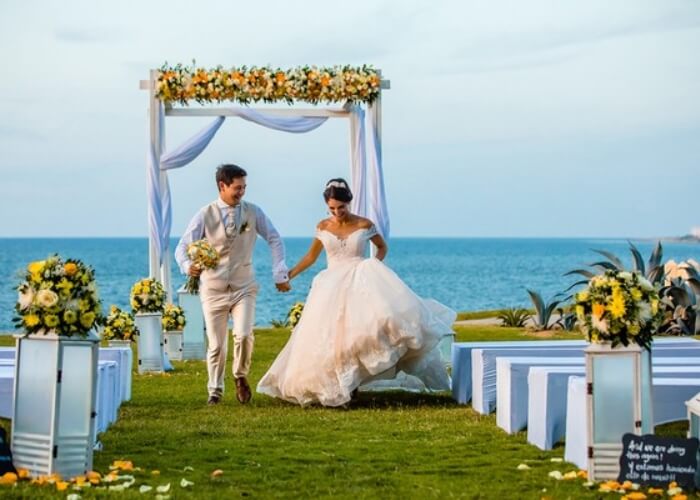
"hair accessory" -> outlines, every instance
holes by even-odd
[[[339,188],[348,189],[348,187],[344,182],[338,181],[330,181],[326,186],[326,188],[335,187]]]

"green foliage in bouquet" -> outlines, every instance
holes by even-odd
[[[80,261],[73,259],[62,260],[58,255],[53,255],[44,260],[30,263],[22,277],[22,281],[17,288],[18,292],[18,300],[15,306],[16,315],[13,319],[16,326],[28,333],[54,334],[66,336],[86,336],[89,331],[102,323],[102,309],[95,281],[94,270]]]

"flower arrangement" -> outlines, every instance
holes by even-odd
[[[135,324],[132,314],[127,311],[122,310],[115,305],[112,305],[109,313],[106,319],[102,337],[108,340],[122,340],[133,341],[135,336],[139,334],[138,328]]]
[[[212,269],[217,266],[220,258],[219,254],[207,240],[201,239],[193,242],[188,245],[187,252],[188,257],[192,263],[202,269]],[[184,287],[190,293],[196,294],[199,290],[200,277],[189,276]]]
[[[626,346],[633,342],[649,350],[653,335],[662,319],[663,313],[659,307],[660,300],[657,291],[648,280],[636,272],[618,271],[608,270],[602,275],[592,277],[586,289],[575,294],[575,310],[581,326],[589,341],[595,343],[610,341],[614,346],[620,343]]]
[[[179,64],[171,68],[166,62],[160,69],[157,80],[156,97],[164,102],[177,101],[185,106],[191,99],[200,103],[230,101],[235,101],[244,104],[261,101],[266,102],[284,101],[291,105],[294,101],[304,101],[316,104],[320,102],[334,102],[371,103],[379,96],[381,81],[378,71],[367,65],[359,67],[343,66],[323,67],[303,66],[285,70],[268,66],[258,67],[239,67],[225,68],[221,66],[211,69],[188,67]]]
[[[13,319],[16,326],[29,333],[54,334],[66,336],[86,336],[90,330],[102,323],[102,307],[99,298],[93,269],[78,260],[72,259],[63,260],[56,254],[44,260],[30,263],[24,273],[23,280],[18,287],[18,300],[15,306],[16,315]]]
[[[304,302],[297,302],[291,307],[287,317],[288,317],[288,323],[291,328],[294,328],[298,323],[301,317],[304,307]]]
[[[130,295],[130,303],[132,308],[135,313],[162,313],[164,306],[166,295],[165,291],[161,283],[152,278],[148,278],[136,282],[132,287]]]
[[[181,331],[185,328],[186,321],[183,309],[180,307],[173,304],[166,304],[164,310],[162,321],[163,331]]]

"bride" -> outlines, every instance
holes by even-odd
[[[344,179],[333,179],[327,183],[323,195],[331,216],[318,224],[314,239],[306,255],[289,272],[290,279],[300,274],[316,261],[322,250],[326,250],[328,267],[314,278],[302,315],[289,340],[257,387],[258,392],[301,405],[317,403],[326,406],[340,406],[350,401],[353,393],[362,383],[400,373],[430,390],[449,390],[450,380],[436,347],[442,336],[452,331],[451,326],[456,316],[453,311],[434,301],[420,298],[390,269],[382,262],[388,251],[386,243],[369,220],[351,213],[348,208],[353,195]],[[376,258],[365,258],[368,240],[376,246]]]

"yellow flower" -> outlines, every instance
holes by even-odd
[[[580,292],[579,292],[576,297],[576,300],[579,302],[585,302],[589,297],[589,292],[585,290]]]
[[[80,319],[80,323],[83,327],[88,328],[92,327],[93,324],[96,318],[95,314],[92,312],[88,312],[86,313],[81,315]]]
[[[78,271],[78,267],[75,263],[69,262],[64,265],[64,271],[68,276],[72,276]]]
[[[578,304],[575,308],[575,310],[577,317],[582,318],[585,316],[585,311],[583,306],[579,305]]]
[[[45,261],[37,261],[30,263],[27,268],[28,270],[32,275],[37,274],[41,274],[42,271],[45,264]]]
[[[604,305],[598,303],[594,303],[592,306],[592,313],[596,318],[600,319],[604,313],[606,309]]]
[[[23,317],[23,319],[25,326],[30,327],[30,328],[36,326],[40,323],[40,319],[38,315],[34,314],[29,314]]]
[[[658,310],[659,300],[657,299],[652,299],[650,305],[652,314],[656,314]]]
[[[44,316],[44,323],[47,327],[52,328],[53,328],[59,324],[59,317],[53,314],[48,314]]]
[[[612,317],[618,319],[623,317],[626,311],[625,304],[624,296],[619,288],[620,287],[614,287],[612,295],[612,300],[608,307]]]
[[[77,320],[77,314],[75,311],[71,310],[66,310],[63,315],[63,318],[67,325],[68,324],[74,324]]]
[[[631,288],[630,293],[631,296],[634,301],[638,301],[642,299],[642,291],[637,288]]]
[[[633,336],[636,336],[640,331],[640,327],[637,323],[630,325],[628,328],[628,333]]]

